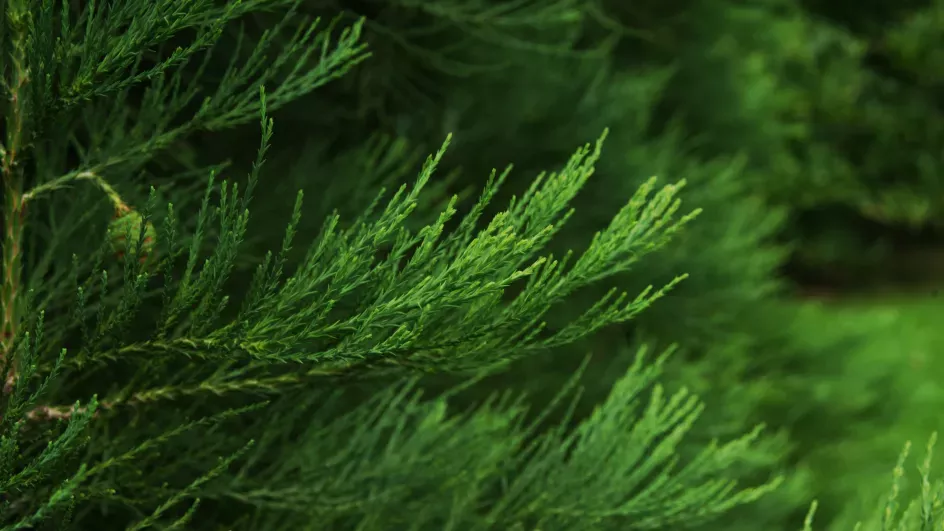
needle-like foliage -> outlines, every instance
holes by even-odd
[[[452,373],[473,382],[515,360],[577,341],[613,324],[629,321],[660,299],[685,276],[630,294],[611,290],[562,326],[545,327],[548,312],[572,300],[575,292],[625,273],[677,235],[698,213],[680,214],[679,183],[659,187],[652,177],[628,197],[582,252],[553,257],[545,248],[573,213],[571,202],[594,172],[604,138],[579,150],[557,171],[537,174],[529,188],[496,210],[494,203],[511,170],[492,172],[461,216],[458,197],[430,201],[449,140],[425,162],[411,184],[380,192],[352,218],[335,212],[320,222],[320,232],[302,231],[303,193],[296,194],[283,237],[256,261],[244,257],[254,193],[280,178],[263,170],[275,130],[269,113],[345,74],[368,57],[358,20],[341,29],[302,18],[296,1],[5,0],[1,35],[5,126],[2,146],[3,218],[2,362],[7,376],[0,404],[0,529],[61,529],[652,529],[697,524],[769,491],[777,481],[741,488],[725,472],[744,457],[757,432],[682,459],[677,449],[702,409],[688,391],[668,392],[655,383],[663,360],[645,361],[641,355],[591,417],[571,421],[567,387],[536,418],[525,415],[524,398],[496,397],[462,412],[448,402],[464,386],[423,399],[416,375]],[[260,118],[262,138],[245,185],[220,177],[227,165],[186,165],[189,135],[232,128]],[[235,45],[225,69],[217,69],[221,36],[238,20],[267,21],[277,20],[252,46]],[[248,262],[256,264],[249,283],[232,282]],[[566,413],[548,428],[544,422],[555,405]],[[557,17],[572,16],[564,3],[548,12]],[[456,23],[487,26],[470,14]]]

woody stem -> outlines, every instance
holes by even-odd
[[[26,93],[25,88],[29,75],[26,65],[26,32],[29,9],[23,1],[11,1],[6,4],[6,22],[11,42],[2,44],[10,44],[10,70],[5,82],[9,102],[5,114],[6,135],[0,163],[4,193],[3,230],[3,276],[0,291],[1,318],[0,327],[0,363],[11,362],[11,372],[7,375],[6,390],[15,378],[16,369],[12,362],[13,348],[18,330],[21,272],[24,212],[23,197],[23,170],[21,160],[25,142]]]
[[[21,249],[23,229],[22,190],[22,182],[15,168],[11,168],[4,162],[3,169],[3,180],[5,200],[3,220],[4,226],[3,249],[3,274],[2,291],[0,291],[0,304],[2,304],[2,323],[0,327],[0,361],[7,361],[13,354],[13,345],[17,334],[19,293],[21,270]],[[15,372],[15,366],[11,371],[11,379]]]

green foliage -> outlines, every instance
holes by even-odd
[[[623,376],[596,413],[571,430],[561,425],[539,434],[536,423],[550,411],[545,409],[534,422],[526,420],[522,400],[506,393],[466,412],[449,414],[444,398],[421,399],[413,381],[382,390],[356,407],[345,409],[339,397],[317,392],[294,398],[274,422],[284,426],[303,423],[297,435],[298,457],[265,466],[250,463],[240,471],[237,480],[213,495],[235,497],[262,509],[247,526],[251,529],[295,529],[314,518],[324,527],[382,529],[392,526],[420,529],[458,528],[463,529],[655,529],[699,522],[735,505],[755,499],[776,484],[741,490],[722,478],[724,470],[739,459],[758,434],[754,433],[721,446],[705,448],[700,456],[680,467],[676,466],[676,447],[702,409],[699,402],[683,390],[670,396],[654,382],[661,371],[661,360],[648,361],[640,350],[636,364]],[[273,453],[291,443],[272,429],[263,442]],[[565,393],[556,398],[566,408]]]
[[[727,4],[690,2],[680,13],[652,4],[581,6],[580,16],[527,29],[507,27],[508,40],[484,44],[459,31],[454,48],[435,38],[435,28],[452,27],[447,14],[415,13],[399,6],[380,12],[363,11],[368,21],[365,38],[388,53],[384,64],[366,63],[354,74],[373,88],[358,87],[385,101],[374,122],[369,109],[357,108],[364,122],[323,116],[350,99],[341,88],[298,109],[296,132],[320,141],[316,128],[345,128],[337,141],[353,150],[358,138],[378,125],[417,144],[437,142],[442,130],[461,130],[444,164],[462,170],[453,188],[476,185],[493,160],[514,160],[517,168],[537,172],[550,160],[564,160],[572,146],[612,124],[606,151],[596,165],[596,175],[575,200],[580,210],[551,244],[557,254],[585,244],[585,235],[606,227],[612,211],[652,174],[686,179],[686,203],[703,210],[698,219],[658,251],[615,280],[630,293],[670,282],[679,270],[688,273],[687,279],[633,321],[548,356],[524,359],[502,376],[483,383],[481,392],[512,386],[546,398],[560,387],[588,349],[598,353],[587,370],[585,399],[577,415],[588,415],[631,361],[621,353],[638,342],[677,343],[682,347],[668,370],[673,385],[690,384],[711,406],[693,438],[696,445],[715,436],[733,436],[765,420],[786,431],[758,446],[738,472],[752,478],[765,477],[771,467],[794,466],[810,450],[842,434],[845,419],[874,409],[876,396],[857,381],[843,381],[843,358],[863,341],[852,333],[822,338],[820,321],[801,328],[797,309],[774,299],[784,287],[778,273],[790,248],[775,241],[789,228],[795,192],[811,191],[809,206],[827,193],[807,183],[785,182],[781,160],[800,148],[780,142],[780,137],[799,128],[804,116],[793,116],[792,101],[767,101],[790,93],[821,96],[820,79],[833,64],[799,78],[790,92],[781,88],[801,60],[812,64],[800,48],[779,62],[758,52],[756,69],[749,72],[742,59],[748,53],[737,39],[705,65],[705,45],[736,23],[740,36],[755,38],[757,25],[778,13],[772,8],[733,8]],[[496,58],[496,49],[513,37],[531,42],[562,35],[568,53],[505,45],[500,54],[506,66],[474,74],[441,69],[389,39],[391,34],[411,36],[414,28],[425,51],[446,49],[466,57]],[[812,494],[807,479],[795,476],[796,484],[778,492],[779,499],[741,518],[745,529],[777,528],[799,520]],[[660,48],[637,34],[606,24],[614,21],[637,27],[647,19],[647,29],[676,32],[675,47]],[[796,11],[777,20],[777,35],[756,37],[760,45],[775,48],[791,41],[780,38],[793,28],[813,24]],[[564,327],[599,295],[591,289],[586,296],[550,314],[549,327]],[[398,102],[398,73],[424,71],[425,77],[408,103]],[[506,197],[530,186],[511,175]],[[792,178],[809,178],[809,167],[794,163]],[[869,381],[887,392],[884,399],[895,400],[886,380]],[[832,169],[819,173],[824,188],[832,185]],[[739,123],[723,129],[716,122],[735,118]],[[842,32],[819,28],[836,42]],[[698,40],[685,31],[699,25]],[[326,177],[324,187],[338,186]],[[674,52],[685,46],[686,56]]]
[[[915,198],[935,182],[932,162],[903,187],[886,176],[910,167],[905,155],[872,160],[849,151],[854,130],[891,128],[891,113],[914,117],[927,110],[921,102],[902,110],[906,82],[886,93],[886,79],[865,66],[869,40],[785,0],[751,4],[712,0],[633,5],[605,1],[403,0],[377,5],[294,0],[42,2],[6,0],[2,27],[4,231],[2,359],[14,374],[0,398],[0,525],[4,529],[390,529],[774,529],[798,526],[813,491],[801,471],[808,448],[836,441],[843,420],[895,399],[881,377],[844,383],[838,353],[855,352],[861,337],[853,333],[815,334],[796,305],[778,299],[788,247],[778,242],[799,210],[840,203],[883,222],[925,224],[936,208]],[[915,72],[939,59],[925,46],[936,30],[934,10],[913,13],[887,34],[890,48]],[[646,350],[677,343],[676,356],[646,360]],[[934,143],[934,126],[927,126],[919,151]],[[891,153],[900,146],[887,135],[877,147]],[[261,141],[243,127],[259,118]],[[763,420],[775,425],[774,435],[760,436]],[[247,172],[245,185],[220,176]],[[516,171],[491,169],[513,159]]]
[[[23,269],[27,298],[14,286],[4,292],[4,309],[18,332],[5,359],[15,373],[3,402],[4,503],[0,516],[4,529],[34,528],[58,522],[61,528],[187,528],[229,525],[252,529],[297,528],[315,520],[334,527],[382,528],[392,521],[422,527],[650,528],[697,523],[757,498],[775,484],[739,489],[725,471],[743,457],[757,433],[708,447],[678,467],[677,448],[701,411],[700,403],[687,392],[668,393],[654,383],[662,362],[644,364],[641,355],[592,416],[544,430],[525,418],[522,400],[493,399],[466,413],[449,412],[445,395],[423,400],[413,393],[415,373],[446,372],[475,377],[529,355],[576,342],[609,325],[629,321],[666,294],[683,276],[631,296],[611,289],[563,326],[545,327],[547,312],[573,298],[575,292],[627,271],[669,242],[698,212],[679,216],[678,186],[644,182],[580,253],[565,253],[558,260],[543,250],[573,213],[569,205],[595,170],[602,141],[577,151],[557,172],[540,174],[500,212],[488,214],[510,171],[493,172],[477,200],[460,219],[455,196],[425,224],[408,224],[445,153],[445,145],[427,160],[412,186],[376,194],[352,221],[330,214],[298,260],[290,260],[302,217],[302,193],[298,193],[280,246],[257,263],[251,282],[239,293],[230,284],[249,225],[249,204],[260,180],[274,126],[267,113],[343,74],[366,57],[357,21],[336,39],[299,20],[293,3],[274,31],[265,33],[246,58],[238,46],[222,76],[202,78],[226,23],[287,2],[167,2],[75,6],[45,1],[35,13],[27,2],[7,1],[3,41],[13,60],[4,66],[9,102],[3,169],[8,202],[6,222],[25,216],[26,239],[9,232],[4,248],[27,243]],[[261,115],[262,140],[244,188],[216,177],[222,164],[152,179],[162,153],[198,131],[216,131],[243,123]],[[123,249],[138,257],[156,243],[160,250],[157,265],[109,257],[117,228],[103,214],[100,191],[125,213]],[[192,178],[209,173],[195,217]],[[5,258],[5,278],[18,278],[20,263]],[[374,386],[366,399],[358,399],[351,384]],[[85,397],[86,406],[56,406],[74,397]],[[187,62],[203,54],[202,67],[189,71]],[[189,43],[162,50],[191,32]],[[377,391],[378,377],[394,382]],[[61,190],[83,187],[64,199]]]

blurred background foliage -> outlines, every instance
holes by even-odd
[[[349,75],[279,112],[269,174],[281,177],[256,192],[252,240],[263,250],[282,236],[287,192],[301,187],[311,199],[301,230],[314,230],[332,209],[357,213],[380,187],[411,181],[421,160],[451,132],[456,136],[428,200],[429,212],[451,194],[474,197],[492,168],[517,165],[498,205],[525,188],[539,171],[564,162],[574,148],[611,129],[598,171],[576,201],[576,216],[556,242],[557,248],[581,250],[640,184],[654,174],[667,183],[685,179],[684,208],[705,210],[668,248],[644,260],[620,282],[629,293],[687,272],[689,279],[627,327],[606,330],[581,345],[527,360],[455,398],[473,402],[495,389],[514,387],[546,402],[590,353],[578,415],[587,415],[631,362],[637,345],[678,346],[669,363],[669,383],[689,387],[706,399],[706,411],[689,443],[694,449],[715,437],[734,436],[763,421],[768,437],[737,473],[755,479],[786,473],[787,481],[775,494],[708,527],[727,530],[798,529],[811,499],[819,498],[818,529],[850,529],[847,521],[887,490],[890,468],[904,438],[914,438],[919,446],[941,422],[944,397],[936,380],[944,334],[934,321],[942,308],[936,289],[944,274],[944,108],[944,1],[750,0],[303,0],[299,12],[345,23],[363,17],[372,57]],[[187,167],[213,164],[255,148],[256,135],[237,130],[195,138],[174,151],[172,163]],[[279,14],[248,20],[245,29],[258,38]],[[555,314],[562,322],[583,309],[573,304]],[[451,383],[440,378],[426,382],[431,388]],[[235,46],[235,32],[221,46]],[[601,293],[585,293],[587,304]]]

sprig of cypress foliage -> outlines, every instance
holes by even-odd
[[[248,529],[349,528],[434,528],[649,529],[695,523],[764,494],[777,482],[740,490],[723,475],[757,434],[707,449],[688,465],[677,467],[676,446],[700,413],[700,403],[683,391],[669,396],[653,383],[660,363],[634,365],[596,414],[571,430],[565,423],[545,433],[524,422],[522,403],[497,398],[464,415],[450,411],[444,397],[420,399],[411,377],[426,372],[466,373],[470,378],[638,315],[684,277],[634,295],[610,292],[566,327],[547,332],[542,319],[578,290],[626,271],[682,229],[698,212],[680,215],[679,183],[658,188],[653,178],[638,190],[582,253],[556,259],[543,249],[572,214],[570,202],[592,174],[604,139],[579,149],[559,171],[537,175],[531,187],[489,220],[482,217],[511,169],[493,172],[469,214],[457,220],[457,197],[418,231],[407,228],[450,143],[428,158],[412,185],[382,194],[349,225],[330,215],[298,264],[287,260],[304,209],[298,193],[282,243],[261,264],[238,302],[227,288],[250,223],[250,206],[275,129],[268,113],[344,74],[367,57],[356,22],[336,38],[297,18],[297,2],[254,0],[218,2],[116,0],[81,4],[6,0],[2,44],[13,60],[4,64],[6,135],[3,141],[4,223],[3,360],[12,375],[0,405],[1,529],[29,529],[55,523],[62,528],[214,528],[224,525]],[[153,186],[144,195],[132,175],[191,133],[232,127],[260,116],[263,139],[244,187],[210,172],[196,217],[183,208],[192,190]],[[82,193],[94,194],[128,215],[112,233],[101,230],[99,250],[76,249],[67,275],[62,252],[74,231],[54,214],[66,189],[76,192],[72,204],[97,206]],[[206,75],[213,45],[226,25],[248,14],[288,6],[284,19],[244,58],[239,50],[215,84]],[[396,382],[353,407],[328,400],[335,377],[392,376]],[[34,228],[49,241],[23,254],[24,237]],[[68,221],[92,233],[95,209]],[[47,312],[34,302],[67,301],[68,312]],[[161,250],[157,264],[135,259],[152,244]],[[115,236],[123,236],[122,257],[111,251]],[[80,338],[78,347],[65,348],[65,338]],[[195,72],[186,67],[203,53]]]

